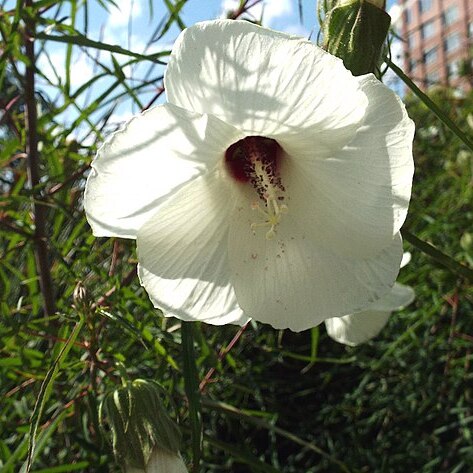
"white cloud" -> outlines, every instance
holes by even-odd
[[[109,125],[120,125],[125,123],[129,121],[132,117],[136,115],[136,113],[134,113],[130,110],[121,110],[123,111],[113,113],[110,117],[108,121]]]
[[[131,39],[131,43],[134,52],[148,55],[171,50],[173,46],[173,42],[164,41],[160,42],[153,42],[147,46],[147,42],[143,41],[142,35],[138,34],[133,34]]]
[[[383,82],[392,89],[399,95],[403,95],[403,87],[400,80],[394,72],[389,68],[383,77]],[[401,41],[397,38],[393,38],[391,45],[391,61],[400,67],[403,68],[403,46]],[[383,62],[383,68],[386,66]]]
[[[108,20],[108,25],[113,28],[120,28],[128,24],[130,17],[135,19],[141,15],[143,11],[142,6],[142,0],[121,0],[119,3],[119,7],[112,7]]]
[[[152,42],[146,49],[147,42],[144,38],[142,33],[135,31],[139,29],[134,27],[134,31],[130,37],[121,30],[113,30],[109,28],[104,31],[103,35],[97,34],[99,40],[107,44],[114,45],[118,45],[126,49],[129,49],[135,53],[146,54],[148,55],[172,49],[173,43],[168,41]],[[123,60],[129,60],[130,56],[114,53],[115,58],[120,61]]]
[[[254,18],[258,20],[262,17],[263,19],[263,24],[270,25],[276,19],[284,16],[285,15],[291,15],[294,10],[294,0],[264,0],[251,7],[248,11]],[[221,4],[222,8],[224,14],[237,9],[240,3],[239,0],[223,0]]]
[[[392,40],[391,47],[391,58],[393,62],[401,67],[403,67],[403,45],[401,41],[396,38]]]
[[[155,54],[164,51],[169,51],[173,48],[173,43],[167,42],[153,42],[147,48],[147,42],[143,40],[143,36],[138,33],[133,33],[131,37],[124,42],[120,43],[120,37],[124,37],[122,32],[108,29],[100,40],[107,44],[115,45],[119,45],[136,53],[147,55]],[[132,65],[125,66],[123,65],[133,59],[131,56],[117,53],[113,53],[114,57],[122,67],[122,71],[129,80],[132,76],[136,78],[138,70],[147,70],[150,64],[145,61],[141,61]],[[101,52],[101,62],[111,67],[112,63],[110,57],[110,53],[106,52]]]
[[[308,39],[311,33],[301,24],[299,23],[292,23],[282,28],[282,32],[283,31],[289,34],[304,37],[302,38]]]
[[[92,61],[84,54],[80,54],[73,62],[71,68],[71,83],[74,85],[81,85],[91,79],[94,75],[94,66]]]
[[[399,26],[401,25],[397,23],[400,22],[402,13],[404,8],[397,4],[395,4],[389,9],[388,13],[391,17],[391,22],[393,26]]]
[[[58,48],[49,53],[49,60],[45,53],[40,56],[38,62],[38,66],[45,76],[54,84],[58,82],[57,76],[64,85],[66,78],[66,72],[65,63],[66,53],[64,48]],[[73,53],[71,60],[70,75],[70,82],[73,89],[78,87],[92,78],[94,74],[94,69],[92,61],[83,53]]]
[[[63,83],[65,76],[64,66],[65,58],[65,53],[62,47],[61,49],[51,52],[47,55],[46,53],[42,53],[39,57],[37,63],[38,67],[47,79],[54,84],[58,83],[57,75]]]
[[[392,25],[396,27],[400,27],[401,16],[404,10],[411,9],[416,7],[416,3],[415,5],[416,0],[407,0],[406,2],[401,5],[400,5],[396,3],[392,5],[388,12],[391,17],[392,21]]]

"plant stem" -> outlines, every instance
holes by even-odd
[[[221,349],[218,356],[218,362],[222,361],[229,352],[238,341],[246,329],[249,323],[247,323],[240,328],[236,334],[230,342],[226,347]],[[209,382],[216,368],[212,366],[209,370],[204,378],[199,385],[199,391],[202,393]]]
[[[471,150],[473,151],[473,141],[468,136],[468,135],[459,128],[438,105],[433,102],[426,94],[422,92],[410,78],[405,75],[403,71],[386,56],[385,55],[384,60],[386,63],[396,74],[429,109]]]
[[[193,459],[193,473],[199,473],[199,468],[201,455],[202,433],[201,406],[197,369],[195,361],[193,323],[183,321],[181,325],[182,346],[183,352],[183,364],[185,391],[189,405],[189,417],[191,426]]]
[[[34,238],[35,259],[40,280],[40,285],[43,298],[45,315],[50,316],[56,312],[48,253],[46,223],[46,208],[41,202],[41,196],[34,196],[35,190],[40,183],[39,161],[37,127],[37,115],[35,93],[35,52],[34,47],[35,21],[32,15],[33,0],[25,0],[26,11],[25,22],[25,52],[28,59],[25,75],[26,142],[27,163],[29,183],[33,192],[33,209],[35,229]]]

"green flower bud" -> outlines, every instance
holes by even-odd
[[[155,382],[141,379],[137,379],[107,394],[100,405],[100,420],[103,426],[106,417],[112,436],[113,450],[117,459],[128,467],[144,469],[150,460],[153,450],[159,449],[178,455],[181,435],[178,427],[166,412],[161,400],[162,388]]]
[[[464,232],[460,240],[460,244],[462,248],[465,252],[473,254],[473,234],[468,232]]]
[[[384,9],[385,0],[342,0],[337,3],[332,3],[333,7],[327,11],[322,28],[324,41],[322,47],[332,54],[342,59],[346,67],[356,76],[377,71],[383,49],[390,26],[391,19]]]
[[[372,4],[377,7],[384,10],[385,9],[386,1],[387,0],[366,0],[367,2]],[[338,2],[338,6],[344,5],[348,4],[353,3],[354,0],[341,0]]]
[[[182,458],[179,454],[170,453],[164,449],[156,448],[155,447],[145,469],[130,467],[126,469],[126,473],[189,473]]]
[[[76,285],[73,292],[73,300],[75,308],[82,314],[86,314],[90,312],[90,302],[88,297],[86,288],[82,282],[83,281],[79,281]]]

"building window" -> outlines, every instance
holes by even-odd
[[[447,75],[449,79],[454,79],[458,77],[459,68],[459,64],[458,61],[455,61],[448,64],[447,65]]]
[[[433,21],[431,21],[424,23],[421,27],[421,35],[424,40],[429,38],[433,36],[435,32],[435,26]]]
[[[451,7],[447,8],[443,14],[443,21],[445,26],[448,26],[454,23],[459,18],[459,14],[457,5],[452,5]]]
[[[449,53],[459,48],[461,42],[459,33],[452,33],[445,38],[444,43],[444,49],[446,53]]]
[[[415,46],[416,42],[415,39],[415,33],[411,33],[407,38],[407,46],[409,50],[412,50]]]
[[[432,8],[432,6],[433,0],[419,0],[419,12],[422,13],[426,12]]]
[[[406,24],[409,24],[412,20],[412,13],[410,9],[408,8],[406,8],[404,12],[404,19]]]
[[[433,63],[437,60],[438,56],[437,48],[435,47],[425,52],[424,51],[423,57],[425,65]]]
[[[415,70],[417,63],[415,60],[411,59],[410,58],[408,65],[409,63],[409,72],[413,72]]]
[[[439,73],[436,71],[426,74],[426,81],[428,86],[436,83],[439,82]]]
[[[468,25],[468,34],[470,38],[473,38],[473,22],[470,22]]]

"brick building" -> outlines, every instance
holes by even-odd
[[[436,84],[448,85],[466,90],[470,90],[472,86],[472,78],[459,77],[462,61],[467,60],[471,66],[473,42],[473,0],[398,0],[402,10],[401,25],[401,34],[403,41],[404,69],[413,80],[423,89]]]

